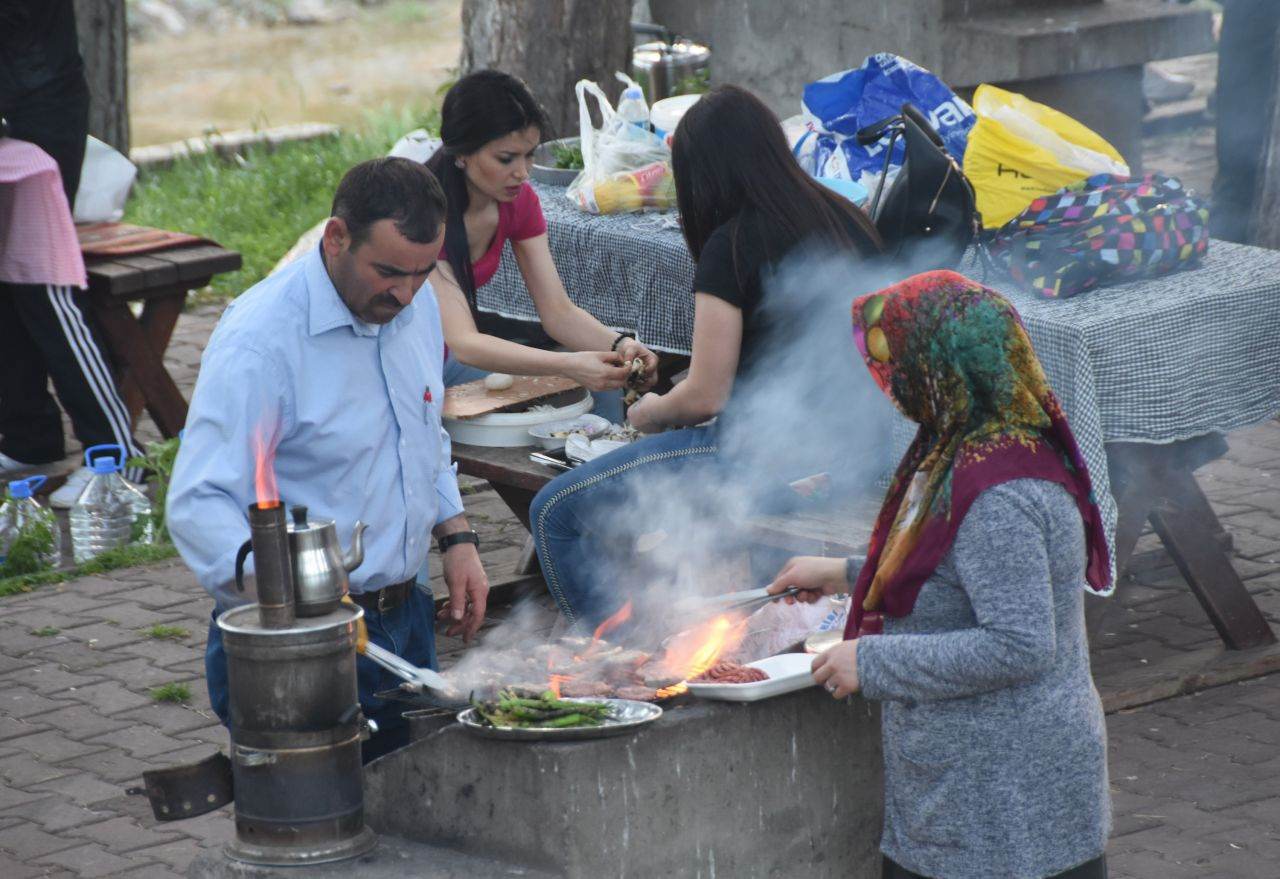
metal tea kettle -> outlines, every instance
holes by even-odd
[[[287,524],[295,590],[296,612],[299,617],[318,616],[332,612],[348,592],[349,586],[348,573],[358,567],[364,560],[363,533],[367,526],[357,519],[353,527],[350,549],[344,553],[339,543],[334,519],[308,519],[307,506],[295,505],[290,508],[292,521]]]
[[[291,521],[286,524],[292,573],[295,612],[298,617],[322,616],[335,610],[349,589],[348,573],[358,567],[364,560],[363,534],[367,526],[358,520],[354,523],[350,548],[346,553],[341,550],[334,519],[309,519],[307,506],[290,506]],[[243,563],[251,550],[251,541],[246,541],[237,554],[235,569],[237,587],[243,592]]]

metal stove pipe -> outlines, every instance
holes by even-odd
[[[292,566],[288,537],[285,507],[282,502],[276,501],[266,505],[255,503],[248,506],[252,549],[254,557],[260,623],[264,628],[279,629],[295,626],[296,618]]]

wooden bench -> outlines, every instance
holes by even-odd
[[[164,355],[189,291],[206,286],[214,275],[241,268],[241,254],[212,244],[200,244],[141,255],[86,259],[90,299],[95,316],[105,336],[105,343],[119,373],[118,379],[122,397],[134,424],[145,406],[163,437],[172,437],[184,426],[188,404],[164,365]],[[141,314],[136,317],[129,303],[142,301]]]

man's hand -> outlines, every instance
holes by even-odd
[[[446,632],[451,636],[462,635],[465,642],[475,635],[483,621],[486,609],[489,584],[476,547],[472,544],[460,543],[447,548],[443,556],[443,572],[449,595],[438,616],[452,621]]]

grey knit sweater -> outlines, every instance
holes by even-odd
[[[885,635],[864,638],[859,642],[858,659],[863,696],[884,702],[882,720],[885,772],[885,814],[881,851],[908,870],[939,879],[1040,879],[1096,858],[1104,852],[1110,824],[1104,717],[1091,677],[1083,621],[1084,533],[1074,502],[1062,487],[1044,480],[1020,479],[987,489],[975,501],[959,529],[953,547],[924,586],[911,615],[885,619]]]

